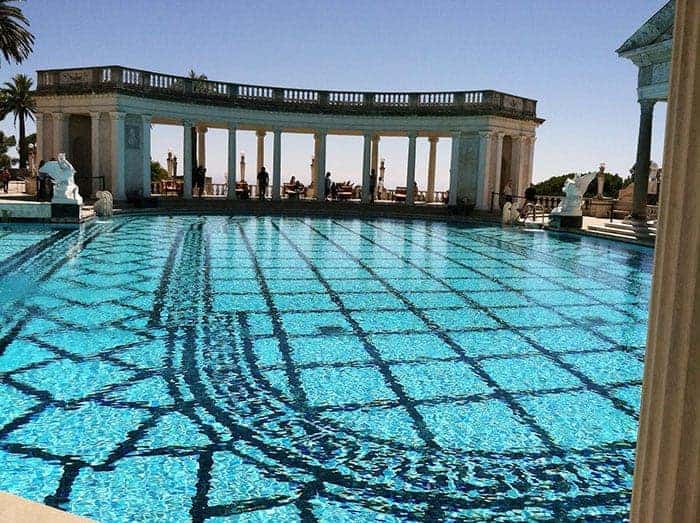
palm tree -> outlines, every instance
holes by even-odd
[[[20,169],[25,169],[27,165],[27,146],[25,124],[27,119],[35,120],[33,114],[36,109],[36,104],[31,91],[33,85],[33,81],[29,76],[22,74],[16,74],[10,82],[6,82],[0,92],[0,120],[4,118],[11,113],[14,115],[14,122],[16,126],[19,119],[19,143]]]
[[[28,30],[29,23],[19,7],[11,5],[12,0],[0,0],[0,52],[8,63],[12,61],[19,63],[26,59],[33,49],[34,37]]]

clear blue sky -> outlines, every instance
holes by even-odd
[[[616,0],[364,1],[273,1],[237,2],[226,0],[29,0],[21,4],[37,37],[34,54],[21,67],[0,66],[1,82],[17,72],[33,73],[42,68],[117,64],[183,75],[192,67],[216,80],[325,89],[392,90],[454,90],[495,89],[537,99],[539,115],[547,120],[538,130],[534,171],[536,181],[567,172],[593,170],[604,160],[611,171],[625,174],[634,162],[637,136],[636,69],[629,61],[618,58],[613,51],[661,6],[665,0]],[[328,139],[328,166],[337,178],[359,179],[362,150],[360,139],[344,137]],[[284,135],[283,174],[308,178],[308,165],[313,149],[311,136]],[[379,154],[387,159],[387,186],[402,185],[405,175],[407,139],[383,139]],[[156,126],[153,136],[152,157],[163,162],[168,149],[182,150],[180,128]],[[221,179],[226,167],[225,132],[216,130],[207,137],[209,173]],[[656,111],[652,158],[661,164],[665,104],[659,104]],[[449,140],[444,140],[438,150],[439,185],[445,187],[449,165]],[[252,174],[255,150],[253,133],[239,133],[239,147],[246,152]],[[417,181],[424,188],[428,143],[419,140]],[[15,133],[11,118],[0,123],[3,131]],[[267,135],[267,164],[271,164],[271,135]]]

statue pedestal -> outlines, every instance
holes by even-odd
[[[51,202],[51,217],[52,221],[70,222],[71,223],[80,221],[80,212],[81,206],[74,203],[67,204],[63,203],[55,203]]]
[[[555,228],[582,228],[583,220],[583,216],[572,216],[556,214],[550,214],[549,219],[549,226]]]

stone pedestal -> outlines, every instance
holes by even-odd
[[[613,208],[613,199],[601,198],[599,199],[594,199],[590,200],[589,214],[594,217],[601,218],[608,218]]]
[[[550,214],[549,219],[549,226],[555,228],[574,228],[581,229],[583,221],[583,216],[576,216],[558,215]]]

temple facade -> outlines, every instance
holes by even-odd
[[[322,180],[326,170],[326,137],[331,134],[364,136],[362,187],[363,200],[368,201],[370,172],[378,167],[378,145],[383,135],[408,137],[406,184],[408,205],[414,203],[415,155],[416,139],[429,139],[428,202],[434,189],[436,145],[440,139],[451,138],[449,205],[474,204],[477,208],[488,209],[493,193],[499,193],[510,183],[513,194],[522,194],[531,181],[536,129],[544,121],[536,116],[536,101],[495,91],[475,91],[424,93],[382,93],[325,91],[246,85],[187,78],[114,66],[38,71],[37,96],[37,159],[49,160],[64,151],[77,170],[82,193],[91,194],[104,187],[112,192],[116,200],[150,196],[151,124],[165,124],[183,126],[183,152],[180,171],[184,177],[184,199],[192,196],[192,167],[206,164],[205,140],[199,138],[210,128],[228,129],[228,198],[235,199],[235,184],[239,177],[237,166],[236,130],[257,132],[259,167],[265,164],[263,143],[268,132],[274,134],[271,178],[273,199],[281,199],[281,133],[307,133],[315,135],[313,177],[317,199],[324,199]]]
[[[632,209],[630,220],[644,229],[647,219],[647,198],[650,172],[652,127],[654,106],[658,102],[668,100],[669,88],[669,74],[671,63],[675,6],[675,0],[670,0],[617,49],[617,54],[632,61],[638,68],[637,98],[640,105],[640,119],[638,143],[634,174],[634,192]]]

